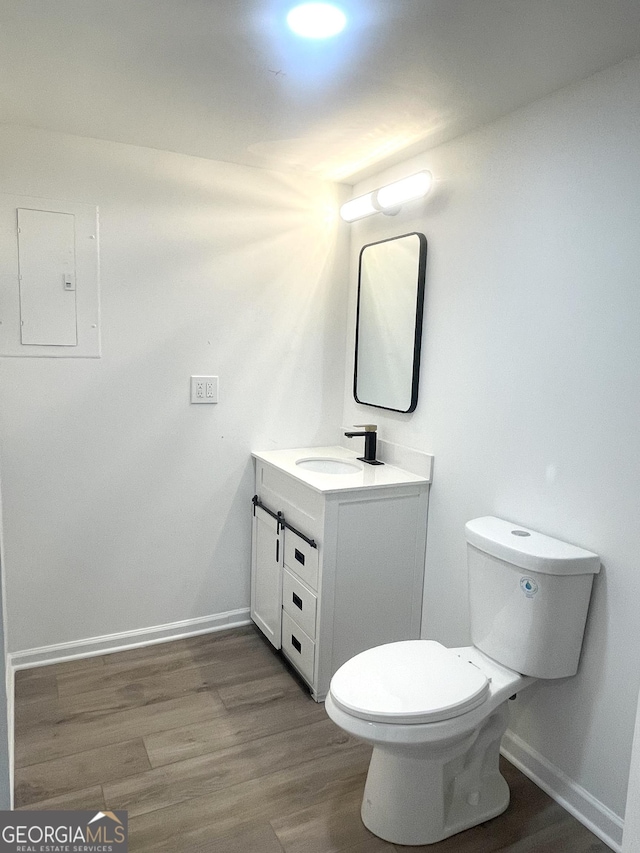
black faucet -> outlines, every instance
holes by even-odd
[[[363,457],[358,457],[358,459],[372,465],[380,465],[385,464],[380,461],[376,460],[377,438],[377,426],[372,424],[356,425],[356,427],[362,427],[362,431],[349,431],[344,433],[345,436],[351,438],[353,437],[364,436],[365,440],[365,448]]]

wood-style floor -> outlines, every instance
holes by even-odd
[[[609,849],[505,760],[503,770],[513,792],[509,809],[499,817],[438,844],[417,848],[398,848],[371,835],[360,822],[359,809],[371,749],[338,730],[287,669],[280,658],[252,627],[16,673],[15,808],[128,809],[131,853],[392,853],[401,849],[442,853],[591,853]]]

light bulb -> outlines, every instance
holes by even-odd
[[[422,171],[390,184],[378,190],[376,194],[375,200],[380,209],[385,210],[396,208],[403,204],[404,202],[422,197],[429,191],[432,181],[432,176],[430,172],[426,171]]]
[[[368,194],[354,198],[342,205],[340,209],[340,214],[343,220],[350,222],[373,214],[378,212],[378,208],[374,206],[373,199],[373,192]]]
[[[346,24],[346,16],[342,10],[332,4],[317,2],[310,2],[294,7],[287,15],[287,24],[293,32],[301,37],[313,39],[322,39],[331,37],[341,32]]]

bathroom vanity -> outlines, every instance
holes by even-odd
[[[316,701],[325,699],[332,675],[345,661],[361,651],[383,643],[420,637],[429,479],[387,464],[372,466],[359,461],[355,451],[335,446],[254,453],[256,482],[253,511],[251,591],[251,617],[273,645],[285,655],[308,684]]]

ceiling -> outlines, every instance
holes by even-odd
[[[640,52],[640,0],[336,0],[350,20],[344,33],[328,42],[302,41],[286,31],[284,17],[296,0],[0,0],[0,123],[25,125],[262,167],[310,172],[324,178],[351,183],[393,162],[443,142],[599,70]]]

